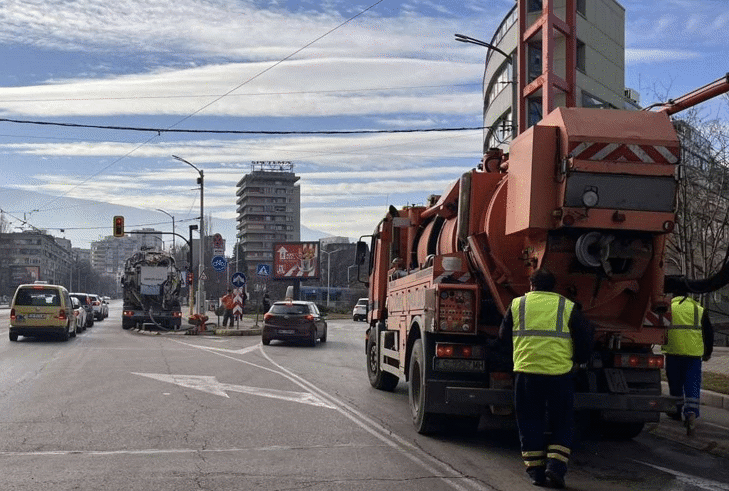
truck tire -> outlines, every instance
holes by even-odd
[[[371,385],[378,390],[389,391],[393,391],[397,385],[399,380],[395,375],[381,370],[379,364],[379,347],[376,341],[379,337],[377,328],[373,327],[367,341],[366,350],[367,361],[366,359],[368,377]]]
[[[440,426],[440,414],[425,412],[425,404],[427,388],[426,384],[424,347],[421,339],[417,339],[413,346],[410,359],[409,370],[408,396],[413,422],[417,432],[421,434],[430,434],[438,430]]]

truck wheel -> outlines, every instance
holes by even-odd
[[[425,412],[426,390],[427,392],[425,372],[424,351],[422,339],[417,339],[413,345],[409,368],[409,374],[408,393],[413,422],[417,432],[421,434],[429,434],[435,432],[439,427],[440,414]]]
[[[18,334],[16,333],[10,332],[9,335],[9,340],[14,342],[18,340]]]
[[[378,337],[378,332],[376,328],[372,328],[367,344],[366,350],[367,354],[367,370],[370,383],[374,388],[385,391],[393,391],[398,383],[399,378],[390,373],[381,370],[379,364],[379,347],[377,341]]]
[[[323,333],[320,338],[320,342],[323,343],[325,343],[327,339],[327,328],[325,325],[323,332]]]

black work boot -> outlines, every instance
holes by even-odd
[[[546,486],[545,467],[543,466],[535,466],[533,467],[529,467],[526,471],[530,478],[533,485],[538,486]]]
[[[549,459],[545,471],[545,477],[548,485],[553,488],[562,489],[565,487],[565,478],[567,467],[565,463],[554,459]]]

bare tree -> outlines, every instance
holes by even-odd
[[[717,272],[728,259],[727,252],[729,245],[729,127],[724,119],[702,120],[699,110],[689,110],[681,120],[674,121],[681,142],[682,152],[677,198],[677,220],[674,232],[669,238],[666,262],[673,273],[685,275],[690,278],[705,278]],[[729,303],[722,301],[721,293],[703,297],[702,304],[729,316]]]

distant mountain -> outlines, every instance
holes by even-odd
[[[112,235],[112,220],[115,215],[125,216],[125,229],[130,230],[148,228],[171,231],[171,220],[169,216],[158,211],[89,200],[53,196],[41,193],[0,187],[0,209],[3,213],[5,220],[10,222],[10,233],[33,227],[46,230],[52,236],[68,238],[74,247],[89,249],[92,241],[97,241]],[[231,254],[236,241],[237,223],[235,219],[224,219],[212,218],[212,232],[221,234],[226,241],[227,254]],[[301,225],[301,241],[316,241],[331,235]],[[199,223],[196,219],[176,219],[175,232],[185,237],[189,236],[189,225]],[[167,236],[165,242],[172,240]]]

